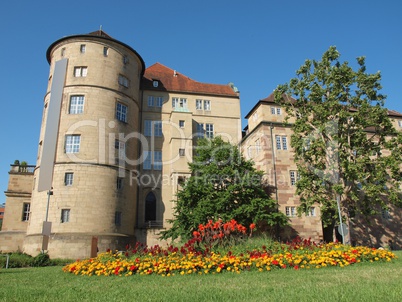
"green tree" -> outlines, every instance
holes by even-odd
[[[170,229],[162,233],[162,238],[177,238],[188,239],[192,232],[198,228],[199,224],[205,224],[209,219],[216,220],[220,218],[225,222],[234,219],[239,223],[247,227],[252,223],[256,223],[261,228],[271,228],[287,224],[286,216],[277,210],[277,202],[271,199],[264,188],[263,173],[254,168],[253,162],[245,160],[236,146],[224,141],[219,137],[212,139],[199,139],[194,153],[193,162],[189,164],[192,175],[177,194],[177,200],[175,206],[174,218],[170,221],[173,225]]]
[[[292,124],[293,132],[291,142],[300,178],[297,184],[297,193],[300,197],[301,205],[298,212],[307,212],[312,205],[321,204],[323,225],[333,227],[338,219],[337,203],[343,213],[353,212],[368,215],[376,214],[378,210],[387,208],[390,203],[400,205],[401,163],[402,163],[401,148],[402,141],[401,135],[394,127],[388,115],[388,110],[384,106],[385,96],[381,94],[380,73],[370,74],[366,72],[365,57],[357,58],[358,67],[355,71],[348,63],[339,61],[340,55],[335,47],[330,47],[323,55],[321,61],[307,60],[296,72],[297,77],[290,80],[287,84],[279,85],[275,91],[275,101],[284,106],[289,116],[288,122]]]

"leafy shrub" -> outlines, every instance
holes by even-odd
[[[50,263],[50,258],[48,254],[46,253],[41,253],[39,254],[33,258],[33,260],[32,265],[36,267],[40,267],[49,266],[51,262]]]
[[[33,261],[33,257],[27,254],[20,252],[16,252],[11,254],[10,254],[8,267],[11,268],[16,268],[27,267],[32,266]],[[6,266],[6,262],[7,258],[5,257],[0,257],[0,267],[5,268]]]

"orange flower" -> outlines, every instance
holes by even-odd
[[[250,224],[250,228],[251,230],[255,229],[256,225],[253,223]]]

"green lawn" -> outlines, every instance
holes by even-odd
[[[191,275],[168,277],[164,277],[156,275],[146,276],[135,275],[130,277],[78,276],[62,272],[61,267],[30,268],[14,269],[0,269],[0,301],[153,301],[256,301],[396,301],[402,301],[402,251],[397,251],[398,259],[388,263],[367,263],[341,268],[330,267],[326,268],[305,270],[277,270],[269,272],[243,272],[239,274],[226,273],[215,275]]]

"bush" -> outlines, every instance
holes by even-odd
[[[20,252],[16,252],[11,254],[10,255],[8,267],[11,268],[16,268],[27,267],[32,266],[33,258],[33,257],[27,254]],[[0,267],[5,268],[6,266],[6,262],[7,258],[5,257],[0,257]]]
[[[32,265],[36,267],[40,267],[49,266],[51,262],[50,259],[49,255],[46,253],[41,253],[39,254],[33,258],[33,260]]]

